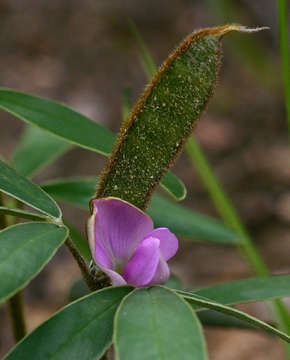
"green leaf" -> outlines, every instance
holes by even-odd
[[[0,277],[1,281],[0,294],[0,303],[27,285],[29,281],[37,275],[53,256],[58,248],[64,241],[67,235],[67,231],[65,227],[47,223],[38,223],[23,223],[12,226],[5,229],[0,232],[0,242],[1,246],[0,257]]]
[[[21,175],[8,165],[0,159],[0,190],[9,195],[34,208],[47,215],[58,219],[62,217],[61,211],[53,199],[40,188]]]
[[[31,177],[36,174],[59,156],[70,149],[71,145],[45,131],[33,126],[27,126],[21,139],[16,148],[12,158],[13,165],[18,172],[27,177]]]
[[[78,231],[75,227],[70,224],[69,224],[67,220],[64,220],[64,223],[69,230],[70,237],[76,247],[83,257],[88,261],[89,261],[92,259],[88,243]]]
[[[113,321],[114,315],[123,297],[127,295],[133,288],[124,285],[123,287],[106,288],[91,294],[65,307],[58,312],[42,324],[20,342],[5,358],[5,360],[29,360],[33,359],[42,360],[62,360],[66,359],[75,360],[95,360],[100,359],[111,343],[112,339]]]
[[[115,135],[109,130],[95,122],[64,105],[47,99],[38,97],[8,89],[0,89],[0,107],[28,123],[36,126],[74,144],[105,155],[109,155],[115,140]]]
[[[216,220],[193,211],[176,203],[171,202],[160,195],[155,194],[148,209],[148,213],[152,218],[156,227],[161,226],[169,227],[176,235],[184,236],[190,239],[197,239],[224,244],[239,244],[239,239],[235,232],[225,226]],[[72,178],[53,180],[42,185],[43,189],[59,201],[63,201],[86,210],[88,209],[88,204],[95,190],[96,178],[87,177],[85,178]]]
[[[147,212],[153,219],[156,227],[164,226],[170,228],[170,230],[179,235],[191,239],[196,239],[213,242],[215,243],[235,245],[240,243],[240,238],[235,232],[218,221],[209,217],[193,211],[190,209],[175,203],[171,202],[165,198],[157,194],[156,193],[153,197]]]
[[[241,303],[267,300],[290,296],[290,275],[278,275],[274,276],[252,278],[228,282],[215,285],[190,292],[176,291],[181,295],[188,298],[195,295],[202,296],[222,304],[237,304]]]
[[[190,293],[182,291],[176,291],[188,300],[196,294],[205,297],[223,304],[235,304],[254,301],[261,301],[275,299],[290,295],[290,290],[289,286],[290,280],[290,275],[273,276],[256,278],[247,279],[229,282],[216,285],[201,289]],[[284,324],[287,325],[289,321],[289,315],[284,306],[278,308],[277,316],[279,320],[282,314],[284,317]],[[276,300],[275,307],[280,306],[281,303]],[[286,326],[281,330],[288,332]]]
[[[205,344],[200,325],[196,316],[183,300],[172,291],[161,287],[153,287],[149,288],[139,288],[124,298],[116,314],[115,319],[114,342],[117,360],[146,360],[150,359],[159,360],[174,360],[178,359],[189,360],[198,360],[207,359]]]
[[[187,192],[186,188],[183,182],[172,173],[171,172],[167,172],[163,177],[160,185],[161,185],[163,189],[167,191],[172,197],[174,200],[179,201],[183,200],[186,196]]]
[[[12,114],[30,124],[38,127],[58,137],[71,143],[90,150],[95,151],[106,156],[110,155],[113,145],[116,140],[116,135],[96,122],[60,103],[9,89],[0,89],[0,108]],[[183,183],[172,174],[169,179],[165,179],[165,183],[161,182],[161,186],[176,198],[184,199],[185,193],[185,188]],[[48,135],[46,139],[47,146],[45,152],[46,157],[45,162],[50,161],[56,156],[56,151],[53,156],[48,153],[49,141]],[[33,171],[31,163],[28,170],[23,164],[19,164],[19,158],[23,158],[18,151],[17,154],[18,159],[16,161],[18,166],[25,171]],[[60,140],[57,145],[58,149],[57,156],[62,146]],[[34,162],[42,160],[33,155],[34,159],[29,160]],[[27,144],[21,148],[27,151],[30,145]],[[174,187],[168,189],[167,185],[173,183]],[[34,146],[38,140],[34,139]],[[63,151],[65,150],[65,146],[63,142]],[[38,164],[39,167],[44,164]],[[36,166],[35,162],[33,166]]]
[[[91,177],[84,177],[80,178],[76,177],[56,179],[41,184],[42,189],[53,197],[59,201],[62,201],[75,206],[84,210],[89,210],[89,201],[94,195],[97,182],[97,178]]]
[[[48,193],[56,199],[70,204],[85,210],[89,210],[89,203],[92,197],[95,192],[96,185],[98,179],[94,177],[73,177],[67,178],[54,179],[41,184],[42,189]]]
[[[27,219],[37,221],[47,221],[47,217],[43,215],[34,213],[34,212],[24,210],[20,209],[16,209],[7,207],[0,206],[0,214],[10,215],[13,216],[18,217],[23,219]]]
[[[290,343],[290,336],[260,320],[243,312],[225,305],[220,304],[204,297],[201,297],[197,295],[192,295],[191,297],[186,299],[198,307],[194,306],[195,309],[206,308],[210,309],[232,316],[248,323],[254,326],[276,335],[282,339]]]
[[[212,327],[234,328],[252,330],[256,330],[256,328],[254,328],[247,323],[241,320],[225,314],[220,312],[218,312],[211,310],[205,310],[207,311],[198,312],[197,315],[199,319],[203,326]]]

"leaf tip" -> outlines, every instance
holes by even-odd
[[[253,33],[261,31],[270,29],[270,27],[266,26],[251,28],[238,24],[231,24],[220,27],[220,35],[224,35],[230,32],[235,31],[245,33]]]
[[[271,28],[267,26],[251,28],[249,28],[245,26],[237,26],[239,27],[238,31],[240,32],[251,33],[257,32],[265,30],[269,30]]]

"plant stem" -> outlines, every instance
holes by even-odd
[[[12,327],[13,334],[15,342],[16,343],[24,337],[26,333],[26,329],[25,322],[23,306],[23,299],[22,292],[20,291],[14,295],[9,299],[7,301],[8,308],[10,316]],[[0,229],[3,229],[9,226],[8,225],[7,218],[5,214],[0,214]],[[5,206],[4,196],[0,191],[0,206]]]
[[[290,63],[289,59],[288,40],[287,17],[287,4],[286,0],[277,0],[278,12],[278,18],[280,38],[280,44],[281,54],[282,66],[283,78],[285,94],[286,109],[288,122],[289,135],[290,137],[290,75],[289,71]]]
[[[8,307],[9,312],[11,320],[13,334],[15,342],[16,343],[22,339],[25,335],[26,333],[26,329],[24,316],[23,307],[23,300],[22,291],[19,291],[7,301]]]
[[[70,237],[66,239],[65,244],[78,264],[82,274],[83,278],[87,285],[89,289],[89,290],[94,291],[101,288],[94,277],[90,272],[86,262],[72,241]]]
[[[269,274],[267,267],[241,221],[232,203],[219,182],[206,158],[198,144],[192,136],[188,141],[185,147],[188,156],[191,162],[196,169],[204,184],[217,210],[224,222],[234,229],[240,236],[243,242],[238,247],[239,251],[255,272],[260,276],[268,276]],[[282,330],[289,334],[290,332],[290,317],[287,309],[281,300],[275,300],[273,303],[273,310]],[[290,359],[290,346],[286,343],[286,350]]]

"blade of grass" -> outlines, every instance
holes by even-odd
[[[185,147],[188,156],[193,166],[194,166],[202,180],[205,187],[223,221],[235,230],[241,237],[243,241],[238,247],[239,251],[254,271],[260,276],[269,276],[269,272],[266,265],[255,246],[250,236],[241,221],[236,211],[229,198],[223,189],[201,149],[197,143],[193,138],[190,138]],[[287,309],[281,300],[275,300],[273,303],[273,311],[281,329],[290,335],[290,317]],[[289,358],[290,358],[290,344],[284,344]]]
[[[287,116],[289,135],[290,137],[290,74],[289,70],[290,66],[288,44],[289,44],[288,40],[287,17],[287,4],[286,0],[277,0],[278,14],[278,18],[280,38],[280,46],[281,52],[282,68],[284,85]]]
[[[146,75],[148,80],[150,81],[152,77],[157,71],[157,67],[151,53],[147,47],[140,34],[134,22],[129,19],[129,23],[131,32],[135,39],[140,49],[140,58],[143,69]]]
[[[127,119],[130,113],[132,105],[131,102],[131,88],[127,86],[123,89],[123,98],[122,115],[122,119],[124,123]]]
[[[252,243],[250,237],[242,223],[231,201],[221,186],[203,152],[194,138],[190,138],[187,143],[185,149],[191,163],[197,171],[219,214],[225,223],[235,230],[243,239],[240,249],[246,257],[251,267],[261,276],[268,276],[268,271],[266,266]]]

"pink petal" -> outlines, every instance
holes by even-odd
[[[128,284],[139,287],[140,286],[145,286],[150,283],[156,271],[158,264],[160,256],[159,246],[160,242],[157,238],[150,237],[143,240],[137,248],[128,264],[125,267],[123,274],[124,278]]]
[[[95,215],[93,214],[88,221],[87,228],[87,232],[89,243],[90,249],[92,254],[97,254],[97,261],[95,256],[93,255],[94,260],[98,265],[110,278],[113,286],[123,285],[127,284],[123,277],[116,272],[112,270],[113,265],[109,255],[107,251],[101,242],[96,243],[95,238]]]
[[[107,251],[102,242],[98,241],[97,243],[95,240],[95,214],[94,214],[88,219],[87,228],[87,233],[90,250],[93,258],[96,263],[102,268],[114,269],[113,268],[113,263],[108,252]]]
[[[166,261],[160,255],[160,259],[155,273],[152,279],[148,285],[156,285],[165,283],[169,279],[170,275],[170,270],[168,265]]]
[[[153,230],[153,224],[151,219],[144,212],[132,205],[120,199],[109,197],[110,198],[97,199],[93,201],[95,217],[95,232],[94,258],[97,264],[110,268],[117,266],[124,266],[132,255],[139,244],[148,233]]]
[[[160,250],[163,257],[166,262],[168,260],[175,255],[178,249],[178,240],[174,234],[167,228],[157,228],[148,234],[145,238],[150,237],[158,238],[160,241]]]

